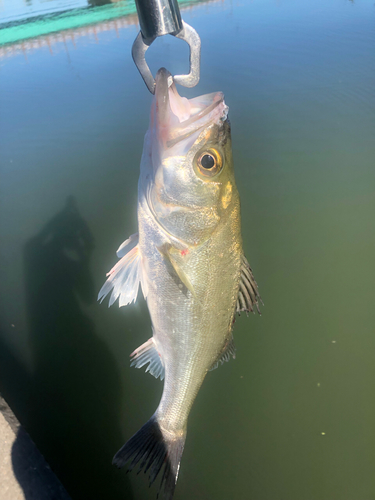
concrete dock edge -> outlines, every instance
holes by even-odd
[[[10,408],[0,394],[0,500],[72,500],[59,480],[50,468],[30,437],[20,424]]]

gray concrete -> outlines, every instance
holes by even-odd
[[[71,500],[65,489],[50,468],[29,436],[19,423],[7,404],[0,396],[0,500]]]

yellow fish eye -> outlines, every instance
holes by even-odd
[[[207,177],[212,177],[218,174],[222,169],[223,165],[223,161],[222,156],[216,149],[212,148],[207,148],[197,154],[196,161],[196,166],[198,171],[202,176]]]

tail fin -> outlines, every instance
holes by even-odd
[[[178,474],[186,436],[186,433],[181,434],[163,433],[154,415],[116,454],[113,459],[113,464],[120,468],[132,459],[127,471],[130,471],[139,463],[138,474],[143,468],[145,473],[150,470],[149,477],[150,487],[165,464],[159,491],[164,490],[164,495],[167,500],[171,500],[173,496]]]

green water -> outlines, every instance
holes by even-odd
[[[197,28],[202,40],[202,75],[198,88],[180,91],[188,96],[223,90],[230,109],[236,178],[241,196],[244,244],[265,304],[261,316],[241,317],[235,322],[236,359],[208,374],[191,413],[175,500],[375,500],[375,262],[375,8],[373,2],[340,0],[227,2],[206,3],[181,12],[185,21]],[[136,191],[143,137],[147,128],[151,98],[131,60],[130,49],[137,32],[136,24],[96,33],[82,32],[73,40],[50,39],[50,44],[2,54],[0,65],[0,390],[75,500],[155,499],[156,487],[149,490],[146,478],[112,468],[112,455],[154,413],[163,385],[147,374],[129,367],[128,355],[150,336],[150,322],[144,301],[123,309],[96,304],[95,297],[116,257],[114,252],[124,239],[136,231]],[[153,72],[162,64],[176,74],[187,70],[188,52],[184,43],[165,36],[146,53]]]

